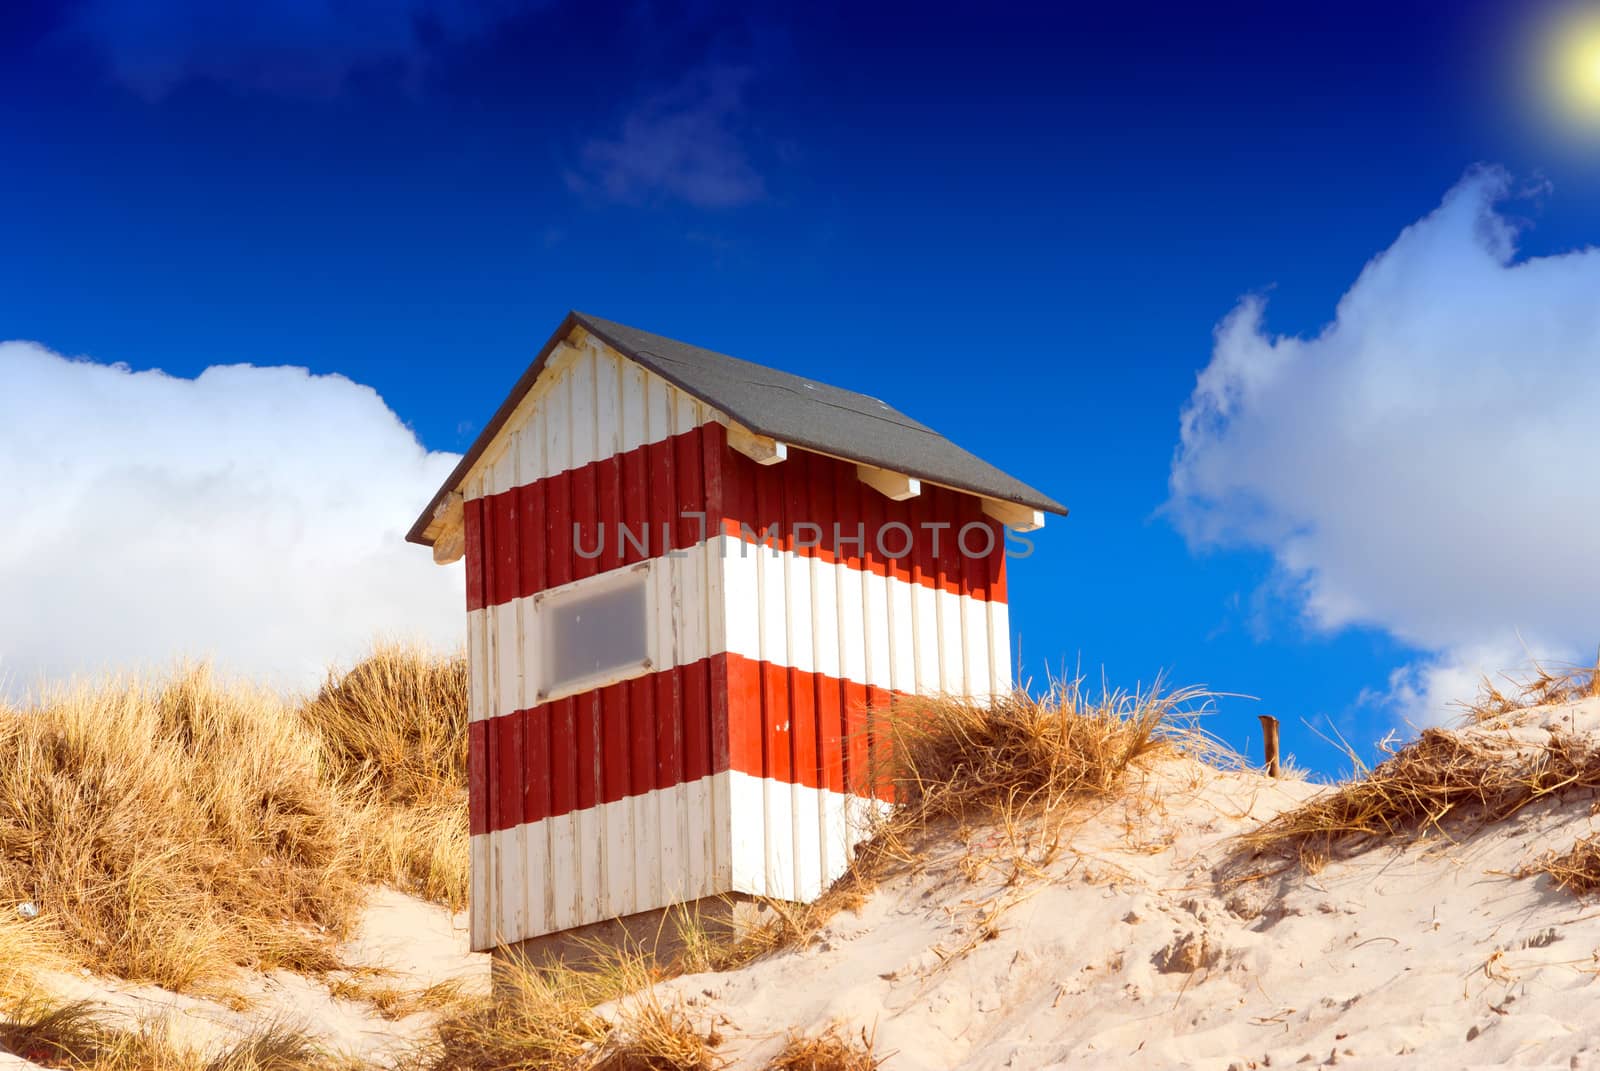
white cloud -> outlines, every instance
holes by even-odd
[[[728,207],[756,201],[765,195],[764,182],[752,164],[734,127],[743,110],[743,92],[751,74],[749,69],[713,66],[692,74],[671,91],[650,96],[624,118],[617,137],[592,139],[581,146],[582,168],[565,175],[569,188],[578,193],[596,192],[619,202],[638,203],[659,195],[675,198],[698,207]]]
[[[1600,507],[1600,250],[1517,260],[1515,227],[1496,207],[1511,194],[1511,178],[1497,168],[1471,170],[1434,212],[1411,226],[1369,263],[1339,303],[1332,324],[1311,338],[1271,336],[1263,326],[1264,300],[1248,297],[1218,326],[1212,358],[1181,416],[1181,442],[1171,474],[1171,512],[1192,544],[1266,547],[1300,594],[1309,623],[1322,630],[1375,625],[1428,655],[1391,682],[1390,698],[1411,718],[1438,722],[1446,699],[1469,699],[1476,676],[1526,664],[1528,658],[1579,659],[1600,634],[1600,560],[1594,550]]]
[[[313,685],[329,662],[353,660],[379,635],[410,637],[451,649],[462,641],[464,615],[463,570],[435,566],[427,549],[403,543],[403,533],[458,458],[426,451],[373,390],[339,376],[318,376],[294,367],[213,366],[192,380],[65,358],[31,342],[0,342],[0,493],[6,537],[0,541],[0,677],[13,693],[52,679],[109,668],[165,667],[181,656],[210,657],[227,670],[255,675],[289,688]]]

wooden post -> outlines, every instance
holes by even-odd
[[[1268,715],[1260,715],[1259,719],[1263,727],[1265,762],[1269,776],[1276,778],[1280,776],[1279,751],[1279,722],[1275,717]]]

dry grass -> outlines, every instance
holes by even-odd
[[[1163,690],[1159,683],[1148,692],[1104,691],[1098,698],[1087,695],[1080,681],[1060,683],[1040,699],[1019,691],[986,703],[963,698],[907,699],[881,724],[888,737],[889,773],[899,804],[891,825],[905,830],[938,819],[990,819],[1004,815],[1049,815],[1079,802],[1115,796],[1138,761],[1172,750],[1179,722],[1197,715],[1210,695],[1199,689]]]
[[[401,1062],[400,1071],[710,1071],[718,1065],[713,1052],[720,1038],[701,1032],[681,1004],[662,1002],[654,986],[666,973],[640,952],[597,948],[580,969],[562,965],[536,965],[520,958],[497,962],[495,993],[460,1000],[437,1021],[432,1037]]]
[[[239,967],[323,972],[337,968],[336,944],[355,922],[369,883],[389,883],[458,908],[465,901],[468,877],[465,775],[465,660],[437,660],[411,648],[385,647],[298,709],[273,693],[217,678],[205,667],[186,667],[161,680],[121,680],[57,689],[25,710],[0,705],[0,986],[15,988],[22,964],[45,956],[50,943],[93,970],[180,990],[221,985]],[[18,927],[10,913],[23,901],[37,905],[42,916]]]
[[[1559,888],[1580,896],[1600,891],[1600,836],[1591,836],[1578,839],[1566,852],[1551,852],[1521,870],[1518,875],[1523,877],[1539,874],[1547,874]]]
[[[113,1041],[112,1034],[101,1022],[96,1008],[90,1002],[56,1003],[33,999],[25,999],[17,1003],[0,1022],[0,1050],[46,1066],[57,1067],[86,1066],[96,1059],[102,1048]]]
[[[337,972],[336,942],[355,921],[366,883],[387,882],[456,907],[467,898],[466,672],[463,659],[439,661],[412,649],[386,646],[298,707],[266,692],[218,680],[205,668],[189,668],[158,682],[123,681],[56,692],[26,711],[0,708],[0,906],[37,902],[44,914],[23,924],[0,912],[0,962],[43,963],[54,948],[97,970],[179,989],[223,984],[238,966]],[[1174,746],[1173,715],[1188,712],[1200,692],[1111,693],[1091,702],[1074,683],[1039,701],[1020,694],[985,705],[959,700],[910,700],[887,721],[886,771],[902,803],[845,877],[809,906],[769,901],[754,928],[688,931],[682,956],[664,968],[628,952],[578,971],[502,965],[496,999],[461,997],[453,988],[407,992],[365,974],[347,973],[332,988],[396,1018],[423,1009],[441,1012],[436,1034],[406,1065],[427,1071],[561,1067],[703,1071],[714,1066],[715,1039],[703,1036],[681,1006],[660,1004],[651,986],[666,973],[734,969],[772,951],[808,943],[836,912],[859,907],[886,868],[904,861],[912,832],[936,821],[1001,816],[1008,825],[1117,794],[1139,762]],[[155,1057],[158,1031],[107,1032],[86,1012],[57,1010],[29,1026],[32,1036],[92,1044],[100,1067],[116,1045],[146,1044],[149,1066],[194,1067],[192,1053]],[[239,1048],[229,1068],[266,1067],[265,1047],[252,1057]],[[300,1066],[284,1039],[284,1068]],[[90,1033],[72,1041],[74,1021]]]
[[[404,1062],[405,1071],[537,1071],[588,1068],[611,1035],[612,1024],[594,1010],[596,1006],[650,985],[654,978],[648,962],[636,956],[618,956],[605,963],[594,962],[581,971],[563,967],[541,967],[517,958],[496,964],[495,994],[467,1001],[439,1019],[432,1038]]]
[[[25,919],[18,911],[18,905],[0,902],[0,1008],[22,999],[34,991],[38,971],[62,967],[65,963],[60,936],[52,927],[48,919]]]
[[[0,710],[0,903],[34,902],[77,957],[97,970],[183,989],[227,974],[236,965],[318,970],[331,966],[330,939],[346,932],[360,903],[359,876],[348,838],[346,809],[320,770],[317,748],[279,698],[238,683],[221,683],[204,667],[185,669],[164,682],[121,681],[56,691],[31,710]]]
[[[385,1020],[396,1021],[421,1012],[441,1013],[462,1005],[469,1000],[459,981],[449,980],[422,987],[396,985],[385,980],[386,972],[368,969],[347,972],[344,977],[331,981],[328,987],[329,993],[334,998],[367,1004]]]
[[[164,1024],[148,1023],[130,1027],[107,1016],[103,1010],[88,1002],[58,1003],[30,1000],[19,1003],[6,1018],[0,1020],[0,1052],[8,1052],[45,1067],[85,1071],[325,1071],[342,1066],[355,1066],[330,1054],[302,1032],[279,1024],[266,1024],[219,1051],[204,1053],[176,1044]]]
[[[1582,737],[1553,732],[1544,744],[1516,746],[1515,742],[1467,732],[1431,729],[1360,778],[1342,785],[1276,817],[1240,838],[1252,850],[1291,855],[1313,870],[1340,851],[1357,848],[1376,839],[1409,838],[1440,828],[1450,818],[1482,825],[1507,818],[1535,800],[1577,790],[1600,788],[1600,751]]]
[[[858,1034],[852,1034],[835,1023],[820,1032],[809,1036],[796,1032],[791,1032],[782,1050],[768,1065],[768,1071],[876,1071],[884,1059],[875,1053],[875,1036],[862,1027]]]
[[[343,675],[331,674],[319,693],[301,709],[300,716],[322,744],[331,776],[347,797],[364,803],[366,822],[360,841],[368,876],[460,910],[468,897],[469,847],[467,812],[468,672],[465,657],[439,658],[422,648],[391,644],[378,647],[373,654]]]
[[[713,1052],[718,1038],[701,1032],[681,1004],[661,1002],[653,989],[648,989],[625,1000],[617,1015],[610,1035],[588,1066],[595,1071],[712,1071],[720,1065]]]
[[[1503,675],[1504,690],[1487,676],[1482,680],[1476,698],[1459,704],[1469,722],[1481,722],[1516,711],[1600,696],[1600,656],[1592,667],[1553,667],[1535,662],[1531,671],[1521,677]]]

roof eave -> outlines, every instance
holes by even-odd
[[[405,538],[408,543],[432,547],[435,540],[429,533],[441,503],[463,483],[537,381],[553,352],[576,328],[582,328],[634,362],[648,366],[651,372],[683,391],[722,412],[758,434],[779,438],[768,425],[728,408],[725,401],[707,398],[655,361],[641,355],[583,313],[570,310],[511,389],[509,394],[410,528]],[[1064,517],[1068,515],[1067,507],[1029,487],[1033,497],[1013,497],[951,483],[948,478],[922,472],[906,472],[912,476],[974,496],[1017,505]],[[803,442],[791,436],[783,440],[802,449],[831,456],[840,456],[822,444]],[[881,464],[872,458],[849,458],[858,463]]]
[[[675,387],[717,409],[755,433],[782,441],[810,452],[840,457],[836,447],[831,449],[825,444],[805,441],[791,435],[784,435],[761,421],[728,407],[725,400],[706,398],[657,361],[641,355],[632,347],[623,343],[584,313],[573,311],[568,318],[629,359],[647,366],[652,373],[671,383]],[[979,497],[1016,504],[1061,516],[1068,515],[1067,507],[1031,488],[1032,499],[1001,496],[989,491],[956,485],[947,478],[924,472],[908,471],[904,474]],[[877,465],[885,464],[881,459],[850,457],[849,461]]]

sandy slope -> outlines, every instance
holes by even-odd
[[[726,1018],[727,1050],[742,1066],[759,1066],[787,1026],[814,1027],[833,1019],[875,1030],[894,1071],[927,1068],[1242,1068],[1326,1063],[1432,1068],[1498,1065],[1600,1067],[1600,905],[1585,904],[1539,880],[1510,876],[1524,861],[1592,830],[1589,798],[1539,808],[1454,844],[1438,836],[1404,850],[1378,848],[1317,873],[1227,884],[1267,864],[1231,859],[1227,838],[1318,790],[1310,785],[1214,772],[1177,761],[1152,772],[1145,804],[1118,803],[1082,825],[1045,875],[1006,886],[1003,862],[969,882],[956,849],[918,874],[889,881],[859,914],[838,917],[818,946],[728,975],[700,975],[671,983],[706,1014]],[[1548,723],[1600,732],[1600,701],[1529,715],[1516,733],[1537,741]],[[998,936],[972,946],[972,938],[997,908]],[[968,840],[975,856],[998,848],[992,835]]]
[[[664,983],[727,1038],[722,1053],[741,1067],[761,1067],[788,1028],[815,1029],[833,1020],[874,1030],[890,1071],[957,1068],[1244,1068],[1331,1064],[1367,1067],[1600,1066],[1600,904],[1579,901],[1540,880],[1512,877],[1520,865],[1595,828],[1589,797],[1536,807],[1480,833],[1367,851],[1309,876],[1294,870],[1262,877],[1278,863],[1239,856],[1232,836],[1323,789],[1302,783],[1223,773],[1181,759],[1157,766],[1131,796],[1082,817],[1051,862],[1035,873],[1015,873],[1004,837],[994,829],[947,837],[921,870],[886,880],[860,912],[837,916],[814,947],[770,958],[738,972],[696,975]],[[340,1048],[378,1057],[426,1027],[423,1015],[393,1024],[305,979],[276,974],[251,983],[252,1008],[242,1013],[211,1002],[90,979],[60,979],[62,988],[139,1014],[166,1013],[198,1039],[225,1034],[265,1015],[293,1018]],[[486,957],[469,955],[461,919],[395,893],[379,893],[347,954],[352,961],[390,968],[395,983],[421,986],[450,976],[485,981]],[[1600,734],[1600,700],[1528,713],[1480,732],[1511,749],[1545,740],[1552,728]]]
[[[90,1000],[134,1021],[167,1020],[176,1039],[201,1050],[233,1039],[265,1020],[302,1026],[333,1049],[379,1060],[422,1034],[431,1021],[425,1012],[394,1021],[385,1020],[366,1002],[335,998],[324,983],[283,971],[261,975],[245,975],[234,988],[243,999],[242,1006],[86,975],[52,975],[43,980],[49,990],[62,998]],[[376,982],[414,990],[454,978],[466,986],[488,986],[488,956],[469,953],[465,913],[454,915],[442,908],[385,888],[374,891],[357,933],[342,951],[342,959],[348,966],[380,969]],[[0,1053],[0,1071],[34,1066]]]

